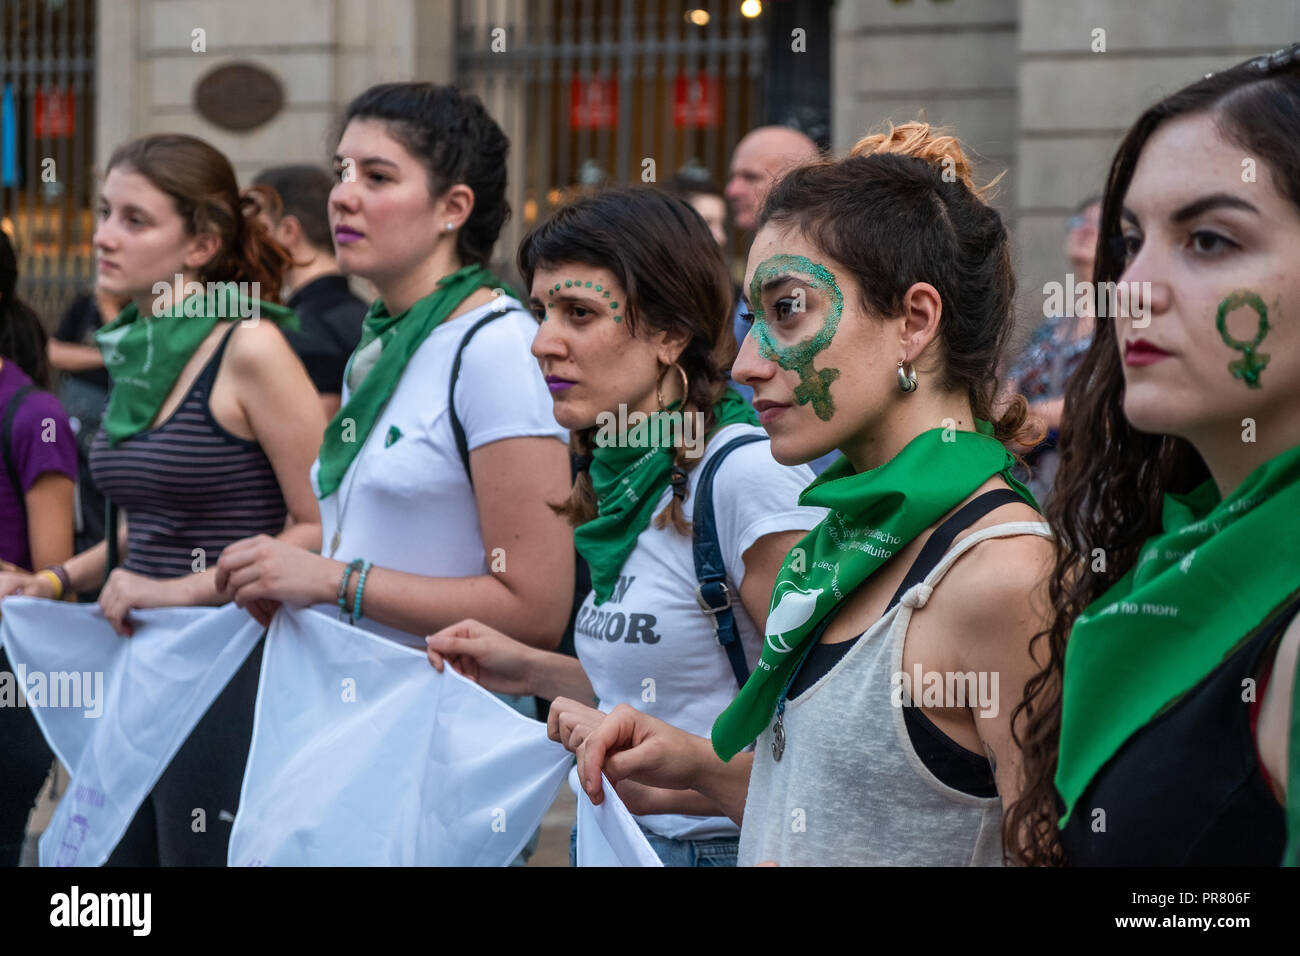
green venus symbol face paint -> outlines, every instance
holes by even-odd
[[[815,413],[822,421],[830,421],[835,407],[828,388],[840,375],[839,370],[832,368],[816,369],[813,364],[814,357],[828,347],[837,330],[843,307],[843,296],[831,272],[823,266],[802,256],[776,255],[763,261],[756,269],[750,285],[750,302],[755,316],[750,334],[756,341],[760,355],[767,360],[777,362],[782,368],[798,372],[800,381],[793,394],[798,405],[811,404]],[[791,273],[798,274],[808,288],[820,293],[829,300],[822,325],[813,336],[791,345],[782,345],[775,338],[762,306],[761,289],[770,279]]]
[[[1228,369],[1235,378],[1240,379],[1250,388],[1260,388],[1260,374],[1267,365],[1270,355],[1256,351],[1269,331],[1267,308],[1259,295],[1249,290],[1236,290],[1221,302],[1217,310],[1216,327],[1225,345],[1243,353],[1242,358],[1229,362]],[[1245,342],[1235,338],[1227,331],[1226,318],[1230,313],[1241,307],[1248,307],[1254,311],[1258,320],[1253,341]]]

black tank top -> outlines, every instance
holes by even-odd
[[[1300,599],[1295,599],[1171,707],[1133,735],[1100,770],[1082,794],[1060,838],[1069,863],[1082,866],[1276,866],[1281,862],[1286,838],[1285,812],[1262,777],[1250,724],[1250,704],[1243,700],[1243,680],[1260,676],[1276,653],[1281,636],[1300,610]],[[1058,812],[1064,812],[1064,804],[1058,799]]]
[[[110,446],[102,429],[92,447],[90,465],[95,484],[128,516],[128,551],[122,566],[126,570],[151,577],[172,578],[193,572],[196,560],[194,549],[203,549],[204,565],[213,567],[226,545],[255,534],[277,534],[284,529],[287,510],[274,469],[259,445],[230,434],[215,421],[208,400],[229,339],[238,325],[234,323],[176,411],[163,423]]]

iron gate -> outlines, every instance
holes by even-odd
[[[512,141],[509,198],[514,215],[503,232],[497,255],[509,263],[524,231],[571,196],[603,185],[666,180],[688,163],[702,168],[717,185],[725,185],[730,153],[741,136],[763,119],[765,36],[762,21],[743,17],[737,0],[460,0],[456,5],[456,84],[479,95]]]
[[[96,5],[93,0],[0,0],[0,171],[0,224],[16,247],[20,270],[18,292],[51,327],[77,293],[93,284],[93,199],[95,28]]]

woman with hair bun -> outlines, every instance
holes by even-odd
[[[529,353],[537,323],[486,266],[509,209],[505,195],[508,139],[475,96],[425,82],[373,86],[352,101],[341,118],[329,212],[340,270],[367,279],[380,293],[364,320],[362,338],[346,369],[341,408],[326,429],[311,476],[321,504],[324,547],[319,555],[262,535],[239,543],[222,555],[220,574],[237,603],[268,619],[278,602],[330,607],[381,634],[406,642],[473,615],[533,645],[554,649],[563,635],[573,599],[573,548],[563,522],[546,504],[564,495],[570,474],[565,432],[552,417],[547,387]]]
[[[906,124],[860,141],[847,159],[798,167],[776,183],[765,205],[746,274],[754,321],[732,373],[750,386],[777,460],[804,463],[837,447],[844,455],[803,492],[800,503],[830,508],[829,516],[790,551],[775,582],[762,659],[744,688],[713,725],[711,743],[627,708],[618,708],[587,737],[578,757],[581,783],[599,802],[601,769],[634,807],[705,798],[741,824],[740,864],[999,865],[1001,806],[1016,797],[1019,757],[1010,732],[1010,712],[1034,666],[1028,643],[1042,623],[1033,595],[1052,551],[1031,495],[1010,475],[1014,461],[1005,444],[1023,438],[1024,399],[993,421],[994,370],[1011,328],[1014,285],[1007,232],[998,213],[982,200],[959,143],[924,124]],[[752,756],[741,749],[757,737]]]
[[[313,386],[278,326],[295,321],[292,312],[276,304],[286,252],[266,234],[250,203],[241,199],[233,169],[223,154],[199,138],[162,133],[125,143],[112,154],[101,190],[95,236],[100,288],[131,303],[96,335],[114,386],[90,462],[97,486],[125,517],[118,534],[69,560],[49,574],[0,581],[0,590],[51,598],[104,585],[98,603],[118,634],[130,635],[132,609],[223,603],[215,566],[225,546],[250,534],[266,533],[303,546],[319,543],[319,517],[307,478],[323,417]],[[225,865],[229,830],[219,817],[235,813],[251,731],[261,654],[255,649],[181,746],[109,859],[111,865]],[[211,824],[200,832],[193,829],[194,809],[203,807]],[[110,567],[109,543],[124,544],[121,567]]]

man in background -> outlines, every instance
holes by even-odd
[[[254,178],[254,195],[261,207],[260,217],[273,237],[289,251],[293,260],[284,277],[284,301],[300,318],[300,331],[285,333],[320,394],[327,418],[332,418],[340,406],[344,369],[359,341],[367,304],[351,292],[348,279],[338,270],[328,219],[328,198],[334,183],[331,173],[320,167],[309,165],[290,165],[265,169]]]

